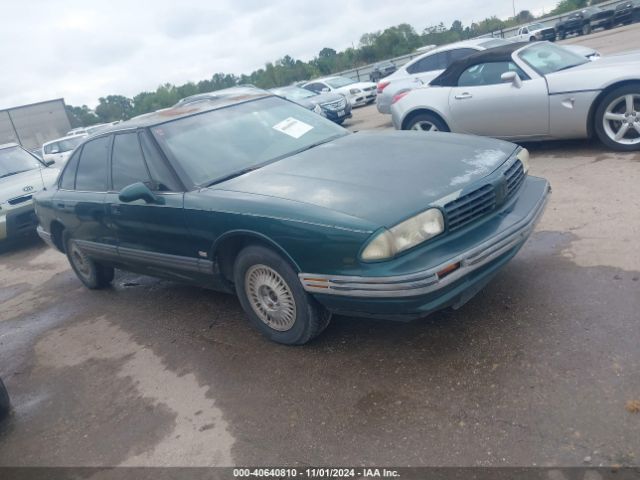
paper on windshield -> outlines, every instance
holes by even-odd
[[[272,128],[285,134],[297,139],[314,128],[310,125],[305,123],[293,117],[289,117],[284,120],[273,126]]]

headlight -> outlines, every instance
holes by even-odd
[[[352,94],[356,94],[361,93],[361,90],[356,88],[352,89],[350,89],[350,93]]]
[[[521,162],[523,166],[523,169],[525,174],[528,172],[529,168],[529,159],[530,155],[527,149],[523,148],[524,149],[521,149],[517,156],[517,157]]]
[[[316,104],[314,108],[313,109],[314,112],[318,114],[323,114],[323,111],[319,104]]]
[[[444,221],[441,211],[435,208],[431,208],[387,230],[382,231],[370,241],[363,251],[361,255],[362,260],[369,261],[387,259],[392,257],[425,241],[438,235],[444,231]]]

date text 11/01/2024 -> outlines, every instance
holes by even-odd
[[[291,468],[235,468],[233,471],[233,478],[265,477],[280,478],[294,478],[298,477],[315,478],[396,478],[400,476],[399,471],[385,468],[339,468],[321,467],[319,468],[307,468],[303,469]]]

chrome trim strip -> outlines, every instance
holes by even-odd
[[[39,224],[36,229],[37,233],[39,236],[49,247],[57,249],[57,248],[53,242],[51,233],[45,231]]]
[[[405,275],[380,277],[346,276],[302,273],[298,275],[304,289],[310,293],[328,294],[353,297],[376,298],[388,298],[409,297],[426,294],[442,288],[469,274],[506,253],[528,238],[542,214],[548,199],[548,192],[527,216],[511,227],[498,235],[463,253],[427,270]],[[455,263],[460,263],[460,268],[441,278],[436,273]],[[546,192],[550,189],[547,183]]]

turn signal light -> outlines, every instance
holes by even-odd
[[[452,264],[437,272],[439,279],[441,279],[460,268],[460,262],[459,262]]]
[[[385,88],[392,82],[388,81],[382,81],[377,84],[377,92],[378,94],[382,93]]]
[[[400,100],[410,93],[410,91],[406,91],[398,94],[394,96],[392,100],[392,104],[394,104]]]

